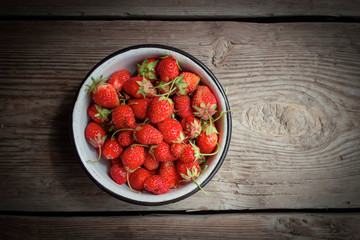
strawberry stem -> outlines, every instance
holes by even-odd
[[[133,130],[135,129],[127,128],[123,128],[125,129],[119,129],[114,132],[111,137],[111,140],[113,140],[116,134],[117,133],[121,131],[130,130],[134,131]]]
[[[212,197],[212,195],[206,192],[197,182],[194,176],[192,176],[192,179],[194,182],[202,192],[206,195],[210,197],[211,195]]]
[[[127,172],[127,182],[128,186],[131,190],[132,191],[135,193],[140,194],[140,192],[135,190],[131,187],[131,185],[129,181],[129,172]]]
[[[167,97],[169,97],[171,93],[172,92],[176,89],[173,88],[175,81],[176,83],[176,78],[171,81],[172,83],[170,87],[169,91],[166,96]]]
[[[238,110],[229,110],[225,112],[223,112],[214,120],[212,121],[215,122],[218,120],[225,114],[232,111],[240,111]]]
[[[217,150],[215,152],[207,154],[201,153],[199,154],[202,156],[211,156],[216,155],[219,151],[219,145],[220,144],[216,143],[217,147]]]
[[[149,149],[149,146],[148,145],[138,144],[132,144],[130,148],[133,149],[134,146],[139,146],[148,147]]]
[[[171,82],[164,83],[157,86],[152,87],[150,87],[154,89],[163,87],[164,86],[171,84],[173,82],[169,81]]]
[[[97,160],[95,161],[88,160],[89,162],[94,163],[98,162],[100,160],[101,154],[101,146],[99,146],[99,155]]]

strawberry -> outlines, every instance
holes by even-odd
[[[135,124],[135,117],[133,112],[130,106],[126,105],[119,105],[113,110],[112,115],[112,121],[114,125],[118,128],[122,129],[123,128],[133,128]]]
[[[132,109],[134,113],[135,117],[141,120],[146,120],[144,119],[148,118],[148,107],[151,102],[151,99],[149,98],[138,99],[136,98],[132,98],[128,100],[128,104]]]
[[[164,58],[157,64],[157,68],[156,69],[159,76],[162,81],[167,82],[168,82],[175,78],[179,75],[179,67],[176,59],[171,56],[168,56]]]
[[[90,85],[85,85],[89,88],[87,93],[88,95],[92,94],[92,97],[95,103],[103,107],[111,109],[116,107],[119,103],[119,99],[116,90],[111,84],[105,83],[105,79],[102,79],[102,75],[97,81],[93,78],[90,79],[94,82]]]
[[[181,179],[182,179],[179,173],[177,172],[175,162],[162,162],[159,169],[158,174],[162,177],[166,179],[170,186],[169,186],[170,188],[177,187]]]
[[[200,166],[198,162],[196,161],[189,162],[177,161],[177,166],[176,164],[177,170],[178,172],[185,181],[189,181],[196,178],[200,175]]]
[[[110,175],[113,180],[118,184],[120,185],[126,182],[127,180],[127,175],[131,173],[127,172],[125,168],[120,164],[114,164],[116,165],[112,165],[112,167],[110,169]]]
[[[157,126],[160,132],[162,133],[164,141],[169,144],[171,144],[175,142],[182,142],[184,139],[184,135],[182,127],[180,122],[176,120],[171,118],[168,118],[163,121],[157,124]]]
[[[132,172],[134,171],[144,163],[145,155],[144,147],[134,144],[127,148],[126,148],[120,156],[123,164],[126,170],[130,172]]]
[[[215,114],[217,106],[217,101],[214,95],[211,91],[207,86],[198,86],[196,90],[192,99],[192,105],[194,109],[197,112],[194,112],[195,116],[196,116],[204,120],[209,120],[209,116],[210,117],[214,114]]]
[[[183,128],[185,136],[186,137],[192,139],[190,138],[195,138],[199,136],[201,132],[201,125],[200,120],[194,117],[186,117],[181,120],[181,124]]]
[[[101,148],[104,144],[106,137],[105,131],[101,128],[101,126],[94,122],[92,122],[88,124],[85,131],[85,137],[88,142],[94,147],[97,148]]]
[[[170,190],[170,186],[166,179],[158,175],[152,175],[145,180],[144,184],[144,188],[148,191],[158,195],[163,194],[169,191]]]
[[[195,161],[200,158],[200,151],[198,147],[192,144],[186,144],[184,148],[182,153],[179,158],[181,160],[179,161],[187,162],[191,162]]]
[[[155,124],[163,121],[168,118],[172,115],[174,110],[174,106],[173,102],[170,98],[164,97],[156,97],[154,98],[153,98],[149,106],[148,113],[149,119],[151,123]]]
[[[124,147],[130,146],[131,144],[135,142],[135,140],[133,136],[133,131],[131,130],[123,130],[125,131],[121,131],[118,136],[117,139],[120,145]]]
[[[191,98],[187,95],[179,95],[181,96],[175,95],[173,99],[174,103],[174,110],[175,114],[182,118],[190,117],[194,117],[194,115],[192,107],[192,102]]]
[[[191,72],[184,72],[180,74],[179,77],[183,77],[181,78],[183,79],[176,82],[177,90],[177,94],[180,95],[185,95],[190,93],[193,92],[199,83],[200,81],[200,77],[197,75]]]
[[[194,181],[194,182],[202,192],[208,196],[210,196],[212,195],[208,193],[204,190],[203,190],[201,186],[197,183],[196,178],[198,178],[200,174],[200,166],[198,162],[199,161],[185,162],[181,161],[177,161],[177,163],[176,167],[178,172],[185,182],[186,181]]]
[[[156,94],[156,90],[152,87],[154,87],[150,81],[144,77],[139,76],[141,77],[135,77],[131,78],[128,80],[123,84],[123,88],[125,91],[127,93],[133,97],[138,98],[143,98],[147,97],[150,98],[154,97],[154,94]]]
[[[156,81],[158,76],[156,70],[155,71],[158,61],[159,60],[153,59],[145,59],[140,66],[140,64],[137,64],[138,68],[138,75],[141,76],[145,77],[151,81],[152,83]]]
[[[104,144],[102,148],[102,153],[101,153],[104,159],[115,159],[119,157],[123,150],[122,146],[118,143],[116,139],[106,139]]]
[[[150,152],[154,157],[157,161],[162,162],[176,161],[174,160],[178,159],[171,153],[170,148],[170,147],[166,142],[162,141],[160,144],[151,146],[150,148]]]
[[[201,162],[205,156],[211,156],[217,154],[219,150],[219,147],[215,152],[211,153],[200,153],[200,149],[194,143],[190,141],[190,144],[187,144],[185,145],[181,154],[179,157],[179,160],[185,162],[189,162],[196,161]]]
[[[123,86],[124,82],[126,82],[129,78],[130,80],[131,75],[129,71],[125,69],[116,72],[112,75],[108,81],[108,83],[112,85],[118,92],[122,91]]]
[[[151,176],[150,171],[144,168],[139,168],[131,174],[129,178],[129,183],[132,188],[138,190],[143,190],[144,188],[144,183],[147,178]]]
[[[149,124],[142,124],[140,125],[134,129],[134,136],[135,140],[141,144],[145,145],[160,144],[163,140],[163,136],[161,132],[151,125]]]
[[[87,111],[88,115],[97,123],[101,124],[109,121],[109,115],[110,115],[112,111],[108,109],[107,109],[95,104],[94,104],[90,106]]]
[[[159,163],[150,153],[148,149],[145,149],[145,157],[144,164],[143,164],[145,168],[147,168],[149,170],[155,170],[159,167]]]
[[[217,137],[218,132],[214,124],[207,124],[203,129],[203,130],[196,140],[196,144],[199,148],[201,153],[208,154],[212,153],[215,148],[217,145],[218,139],[218,135]]]
[[[179,158],[183,152],[185,145],[181,143],[173,143],[170,148],[171,153],[177,158]]]

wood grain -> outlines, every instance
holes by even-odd
[[[360,231],[358,227],[360,223],[360,214],[275,214],[227,214],[205,215],[160,215],[105,217],[37,217],[11,216],[0,216],[0,238],[5,239],[85,239],[183,239],[359,239]]]
[[[355,208],[360,206],[360,34],[360,23],[302,23],[258,24],[231,22],[181,22],[135,21],[63,21],[37,22],[0,22],[0,134],[0,210],[31,211],[92,211],[199,210],[302,208]],[[74,96],[81,81],[88,71],[100,60],[114,51],[132,45],[143,43],[158,43],[173,46],[188,52],[204,62],[216,75],[224,88],[228,88],[228,97],[232,108],[240,111],[233,113],[233,131],[230,149],[222,167],[205,189],[214,195],[209,198],[200,192],[185,200],[161,207],[145,207],[125,203],[107,195],[92,182],[83,171],[73,153],[69,133],[69,117]]]
[[[185,0],[154,0],[150,3],[144,0],[128,1],[108,1],[104,2],[94,1],[77,1],[65,0],[60,2],[52,0],[36,0],[32,1],[16,0],[4,0],[0,2],[0,16],[57,17],[68,17],[87,18],[91,17],[100,18],[118,18],[177,19],[199,18],[218,19],[241,18],[266,17],[308,16],[360,17],[360,6],[356,0],[335,1],[331,0],[301,1],[288,1],[284,0],[268,1],[253,1],[247,0],[243,1],[225,0],[221,1],[211,0],[201,0],[197,1]]]

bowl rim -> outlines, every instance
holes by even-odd
[[[200,190],[198,187],[188,193],[172,199],[165,201],[154,202],[140,201],[125,197],[114,192],[110,190],[105,187],[93,177],[84,165],[81,159],[80,155],[76,146],[75,141],[73,129],[73,114],[78,97],[81,89],[83,85],[90,75],[102,64],[109,59],[115,56],[131,50],[142,48],[156,48],[168,50],[176,52],[189,58],[205,71],[210,77],[213,81],[219,90],[223,98],[225,103],[226,111],[230,111],[230,106],[225,92],[218,80],[208,67],[199,60],[190,54],[184,51],[174,47],[158,44],[140,44],[131,46],[118,50],[107,56],[97,63],[86,75],[79,86],[74,97],[72,104],[70,120],[70,133],[71,143],[73,146],[73,150],[77,158],[80,163],[82,168],[85,172],[96,185],[105,192],[114,197],[120,200],[130,203],[139,205],[150,206],[156,206],[163,205],[176,202],[184,199],[194,194]],[[227,117],[227,137],[224,144],[225,144],[224,149],[215,167],[209,175],[200,185],[202,188],[210,181],[220,168],[226,157],[229,147],[231,138],[232,126],[231,116],[231,112],[226,113]]]

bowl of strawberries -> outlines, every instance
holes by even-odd
[[[85,172],[99,187],[116,198],[132,203],[144,205],[160,205],[175,202],[190,196],[200,190],[207,195],[211,195],[204,188],[220,168],[226,156],[229,147],[231,134],[231,119],[229,103],[223,88],[212,72],[200,61],[186,52],[169,46],[148,44],[133,46],[117,51],[101,61],[86,75],[79,88],[74,101],[71,122],[71,134],[75,152]]]

